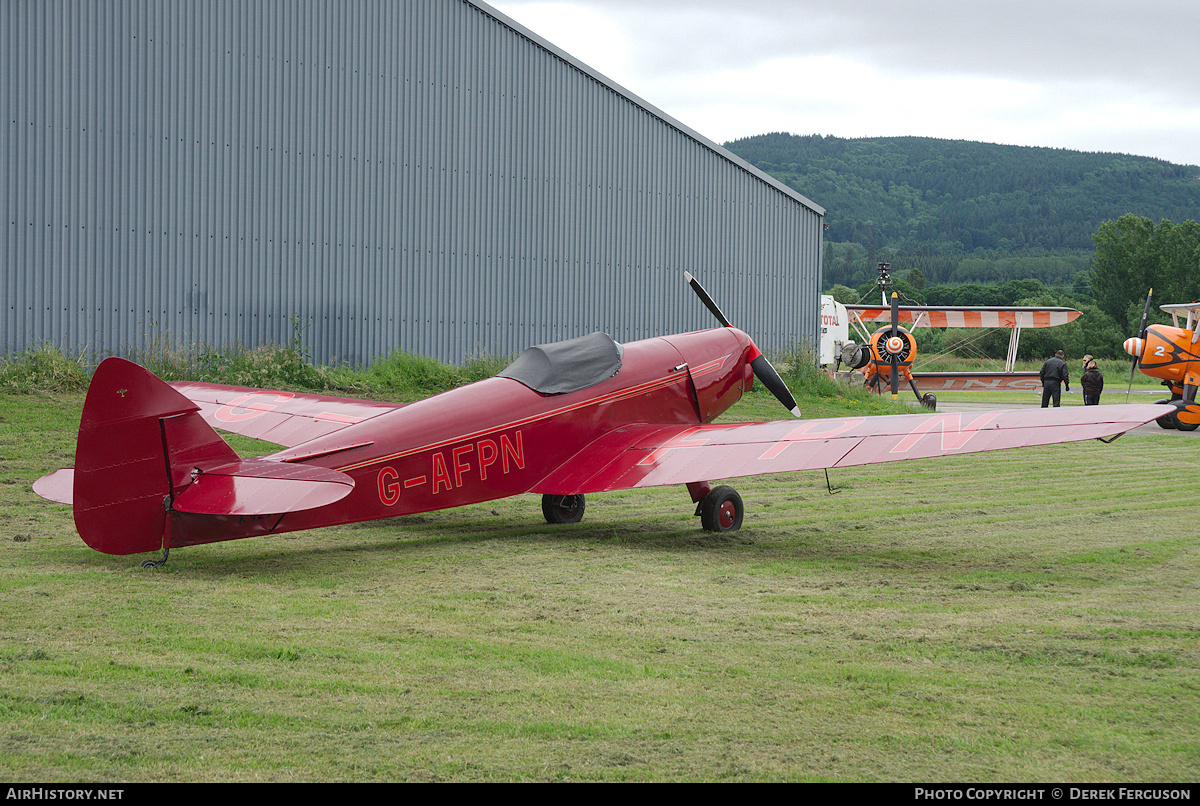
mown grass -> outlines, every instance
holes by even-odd
[[[1110,445],[1086,443],[833,471],[831,496],[822,472],[737,480],[748,509],[745,528],[727,536],[701,532],[685,491],[672,488],[592,496],[582,525],[548,527],[532,495],[407,518],[176,550],[164,569],[142,570],[134,559],[93,553],[75,536],[70,509],[37,499],[28,487],[37,476],[71,462],[82,394],[0,394],[0,573],[0,771],[11,781],[594,781],[1194,781],[1200,774],[1200,608],[1194,474],[1200,443],[1184,435],[1127,436]],[[775,362],[802,391],[804,412],[832,414],[874,404],[797,382],[786,359]],[[769,395],[756,392],[729,413],[736,419],[764,419],[781,410]]]

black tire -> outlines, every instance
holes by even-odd
[[[1174,417],[1174,410],[1171,413],[1165,414],[1154,421],[1163,429],[1172,430],[1176,428],[1176,421]],[[1159,405],[1170,405],[1171,401],[1165,399],[1154,402]]]
[[[727,532],[739,530],[742,524],[744,513],[744,507],[741,497],[733,488],[726,486],[719,486],[710,491],[702,501],[700,507],[701,524],[705,530],[715,532]]]
[[[1167,414],[1156,419],[1155,421],[1161,428],[1169,430],[1175,429],[1175,422],[1173,414]]]
[[[542,509],[546,522],[552,524],[564,524],[577,523],[582,520],[585,509],[585,502],[584,495],[548,495],[542,495]]]

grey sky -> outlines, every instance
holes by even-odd
[[[491,5],[702,134],[718,142],[773,131],[853,137],[913,135],[1095,151],[1118,151],[1200,166],[1200,3],[1189,0],[1012,0],[969,2],[958,0],[630,0],[499,0]]]

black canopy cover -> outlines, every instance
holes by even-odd
[[[530,347],[497,376],[513,379],[543,395],[562,394],[586,388],[615,375],[621,367],[622,347],[607,334],[596,331],[588,335],[564,341]]]

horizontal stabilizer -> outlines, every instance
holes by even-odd
[[[173,508],[178,511],[201,514],[246,516],[277,514],[313,509],[341,500],[353,490],[354,480],[344,473],[322,467],[249,459],[227,463],[196,474],[191,484],[173,500]]]
[[[36,480],[32,487],[33,491],[43,498],[54,502],[71,505],[73,501],[74,468],[67,468],[55,471]]]

